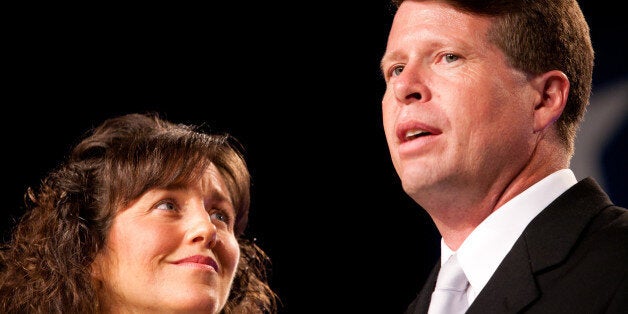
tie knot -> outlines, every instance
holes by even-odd
[[[458,263],[455,253],[443,264],[439,273],[436,284],[436,289],[450,290],[459,291],[465,291],[467,287],[468,283],[467,279],[462,269]]]
[[[468,301],[466,295],[466,290],[468,282],[464,273],[459,265],[455,253],[442,266],[438,275],[435,289],[432,295],[428,314],[455,314],[464,313],[468,307]]]

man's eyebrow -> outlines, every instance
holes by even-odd
[[[382,57],[380,61],[380,69],[383,74],[385,70],[385,65],[394,61],[400,59],[400,53],[396,52],[392,51],[394,52],[385,53]]]

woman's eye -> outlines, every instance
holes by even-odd
[[[162,210],[173,211],[177,209],[175,204],[172,202],[166,201],[161,203],[156,206],[157,209]]]
[[[223,222],[227,223],[230,221],[230,217],[226,214],[220,211],[217,211],[211,214],[211,216],[212,220],[216,219]]]
[[[445,62],[449,63],[457,61],[459,58],[460,57],[456,55],[451,53],[447,53],[449,54],[445,54],[444,57]]]

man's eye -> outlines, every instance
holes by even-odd
[[[404,68],[404,66],[397,66],[393,68],[391,72],[392,76],[398,76],[400,75]]]
[[[444,58],[445,62],[449,63],[457,61],[459,58],[458,56],[450,53],[446,54],[445,53]]]

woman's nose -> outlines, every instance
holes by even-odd
[[[187,231],[187,236],[188,240],[192,243],[202,243],[204,246],[213,247],[218,240],[218,235],[217,228],[212,222],[209,214],[203,208],[202,212],[195,213],[194,215],[191,215],[190,220],[189,227]]]

